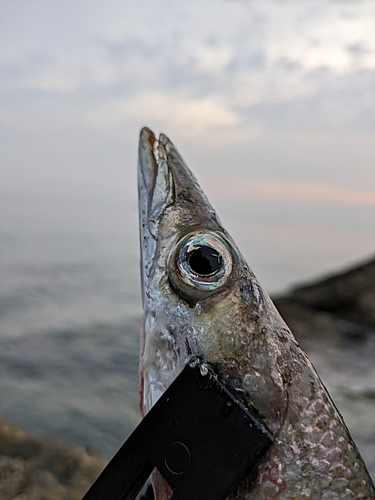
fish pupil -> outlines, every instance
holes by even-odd
[[[202,276],[209,276],[216,273],[220,269],[222,265],[222,258],[221,254],[211,247],[207,246],[201,246],[191,251],[188,255],[188,262],[190,267],[193,272]]]

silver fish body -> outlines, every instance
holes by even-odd
[[[176,377],[190,354],[202,355],[208,362],[214,364],[225,379],[250,404],[256,408],[276,438],[266,456],[258,463],[256,474],[244,480],[228,498],[232,500],[300,499],[304,500],[375,499],[375,490],[364,463],[341,416],[316,372],[227,232],[194,177],[169,139],[161,133],[158,141],[149,129],[143,128],[140,135],[139,152],[139,181],[141,265],[144,317],[141,339],[140,373],[141,377],[141,410],[144,415]],[[152,478],[156,500],[167,500],[170,493],[164,480],[156,472]]]

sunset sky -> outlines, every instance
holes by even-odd
[[[233,220],[233,233],[247,249],[251,247],[250,234],[263,241],[266,254],[273,239],[286,239],[269,260],[275,262],[293,251],[302,269],[290,280],[365,258],[375,251],[375,3],[371,0],[253,0],[129,1],[68,0],[52,2],[45,0],[0,0],[1,34],[1,194],[8,196],[27,196],[108,202],[126,199],[136,207],[136,165],[138,134],[142,125],[165,132],[177,146],[226,223]],[[259,267],[267,266],[259,255]]]

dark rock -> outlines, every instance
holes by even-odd
[[[314,342],[315,349],[320,342],[326,347],[337,347],[343,338],[354,341],[361,341],[375,331],[375,259],[365,264],[340,274],[334,275],[311,285],[297,287],[289,294],[283,297],[273,298],[275,304],[284,319],[301,345],[308,350],[308,343]]]
[[[316,283],[311,285],[299,287],[293,290],[289,296],[290,299],[313,310],[326,312],[330,313],[339,318],[345,319],[353,323],[375,328],[375,258],[365,264],[355,268],[339,274],[331,276]]]
[[[331,347],[336,347],[340,341],[340,334],[336,318],[327,313],[313,310],[289,297],[274,299],[274,302],[281,315],[293,333],[293,334],[302,347],[307,350],[308,344],[312,342],[316,347],[319,343]]]
[[[80,500],[84,494],[100,473],[107,462],[100,455],[95,452],[87,450],[62,438],[54,437],[41,438],[33,436],[19,427],[0,417],[0,499],[5,500]]]

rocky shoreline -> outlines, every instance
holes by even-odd
[[[5,500],[71,500],[80,499],[105,466],[106,460],[95,451],[86,449],[60,437],[36,437],[0,416],[0,499]],[[310,285],[297,288],[286,296],[274,299],[276,305],[297,339],[310,356],[318,349],[324,351],[341,343],[344,338],[360,341],[375,332],[375,259],[361,266]],[[375,467],[372,463],[368,463],[369,469]],[[371,393],[370,397],[375,398]]]
[[[0,416],[0,499],[5,500],[80,500],[84,494],[105,466],[106,460],[93,450],[88,450],[60,437],[36,437]]]

